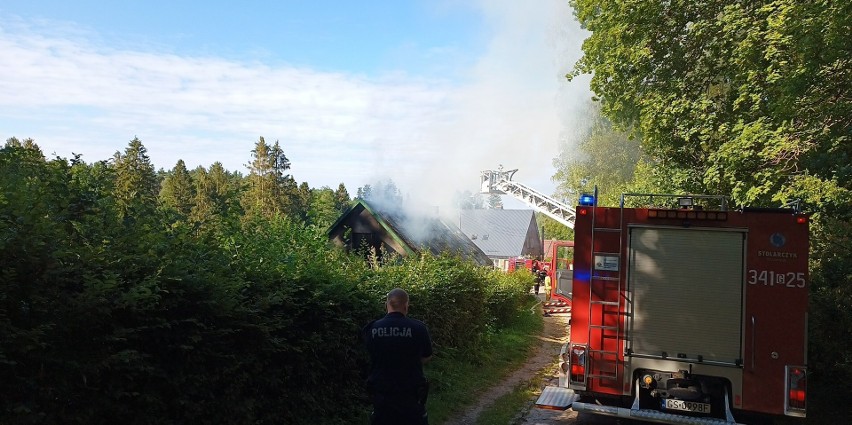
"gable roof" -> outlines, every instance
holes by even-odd
[[[490,257],[500,257],[504,258],[521,256],[529,253],[523,251],[532,226],[536,226],[534,212],[533,210],[512,209],[470,209],[460,211],[460,223],[462,232],[468,237],[484,252]],[[537,226],[534,231],[537,235]]]
[[[406,250],[399,254],[408,255],[427,249],[433,254],[438,255],[444,252],[448,252],[459,255],[463,258],[471,260],[481,265],[492,265],[490,258],[458,229],[455,225],[445,222],[436,217],[425,214],[419,215],[413,215],[396,208],[386,208],[377,204],[373,204],[361,199],[355,199],[349,209],[329,228],[329,236],[336,233],[351,218],[366,211],[374,218],[386,235]]]

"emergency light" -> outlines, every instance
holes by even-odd
[[[584,206],[594,206],[595,204],[595,199],[594,195],[586,193],[585,193],[580,196],[579,201],[579,205]]]

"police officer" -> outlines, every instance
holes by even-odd
[[[425,407],[426,395],[428,389],[422,366],[433,354],[432,343],[428,329],[423,322],[406,317],[409,305],[409,296],[405,290],[397,288],[388,293],[386,305],[387,315],[380,319],[372,322],[363,329],[363,337],[371,359],[371,367],[367,383],[367,387],[371,394],[374,408],[371,419],[372,425],[428,425],[428,419]]]

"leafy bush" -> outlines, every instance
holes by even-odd
[[[171,210],[147,205],[151,198],[135,198],[131,189],[118,202],[112,192],[118,175],[110,165],[45,160],[36,149],[9,146],[0,151],[0,336],[0,424],[89,424],[94,423],[163,424],[255,424],[349,423],[367,408],[363,386],[368,360],[359,337],[360,327],[384,314],[384,296],[392,287],[404,287],[412,296],[411,315],[429,324],[439,356],[470,358],[488,328],[505,322],[521,296],[521,282],[448,255],[405,259],[378,269],[369,269],[362,259],[329,247],[325,231],[281,216],[225,217],[199,226]]]
[[[487,278],[490,283],[487,287],[487,304],[491,323],[497,327],[502,327],[509,324],[523,307],[529,296],[529,291],[534,283],[534,278],[529,271],[523,269],[512,273],[506,274],[496,270],[489,270]]]

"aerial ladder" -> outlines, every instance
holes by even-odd
[[[486,194],[510,195],[520,200],[537,211],[541,212],[562,224],[572,229],[574,228],[576,213],[574,208],[553,199],[521,183],[512,180],[517,169],[503,171],[502,165],[496,170],[486,170],[481,172],[481,193]],[[550,269],[548,273],[551,277],[554,285],[551,301],[543,303],[543,309],[546,314],[559,314],[570,313],[573,284],[573,273],[568,262],[561,259],[559,254],[562,247],[573,250],[573,242],[568,241],[553,244],[552,248]],[[584,194],[581,200],[586,198]]]
[[[529,206],[570,228],[573,229],[576,215],[575,209],[551,198],[521,183],[512,180],[518,169],[503,171],[502,165],[496,170],[485,170],[481,172],[481,193],[487,194],[510,195],[522,201]]]

